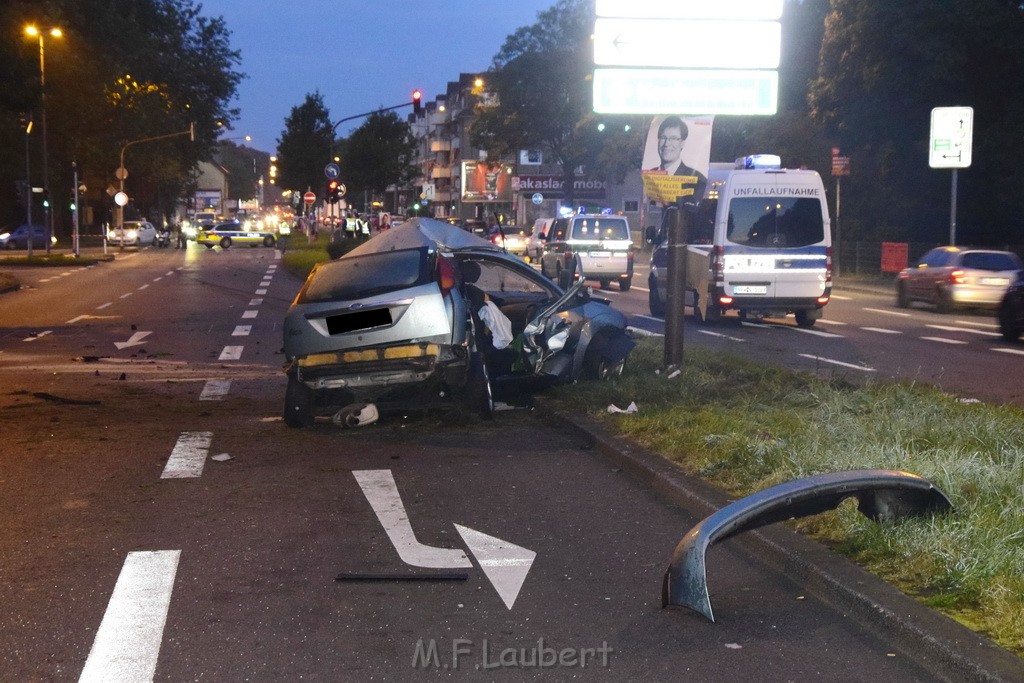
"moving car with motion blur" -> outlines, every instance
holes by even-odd
[[[200,229],[195,238],[196,242],[205,246],[209,249],[219,245],[222,249],[227,249],[234,245],[248,245],[252,247],[260,246],[273,247],[277,241],[274,232],[262,230],[245,230],[238,221],[218,223],[212,226]]]
[[[1010,285],[1024,266],[1018,256],[1012,252],[951,246],[944,246],[930,250],[912,266],[901,271],[896,282],[897,306],[907,308],[914,302],[923,302],[935,306],[939,313],[947,313],[959,308],[995,308],[999,306]]]
[[[151,245],[156,241],[157,231],[155,227],[147,221],[124,221],[121,228],[115,226],[108,229],[107,240],[109,244],[125,247],[139,247]]]
[[[1000,304],[998,311],[998,317],[1001,333],[1004,339],[1011,342],[1019,340],[1024,331],[1024,269],[1017,272],[1014,280],[1008,288]]]
[[[421,407],[430,399],[456,398],[487,418],[493,413],[495,400],[582,378],[607,378],[619,375],[634,343],[626,333],[626,317],[603,300],[592,298],[581,279],[565,291],[518,258],[459,227],[434,219],[418,218],[379,234],[337,260],[319,264],[312,272],[286,315],[284,326],[285,371],[288,377],[284,418],[291,427],[311,426],[317,414],[326,414],[357,402],[375,403],[379,409]]]
[[[27,249],[30,233],[32,236],[32,245],[34,249],[45,249],[47,242],[47,231],[45,226],[25,224],[12,229],[0,232],[0,248],[9,250],[20,249]],[[57,243],[56,237],[50,237],[51,246]]]

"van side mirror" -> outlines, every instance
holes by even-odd
[[[543,241],[547,241],[548,237],[547,233],[540,233],[539,235],[539,239]]]
[[[651,245],[656,246],[663,241],[664,237],[660,230],[654,226],[648,226],[645,231],[645,242]]]

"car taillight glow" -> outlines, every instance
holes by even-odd
[[[437,279],[441,292],[442,296],[447,296],[456,284],[456,273],[454,264],[450,258],[443,256],[438,256],[437,261]]]
[[[966,275],[965,271],[961,270],[956,270],[951,272],[949,276],[949,280],[950,284],[958,285],[966,283]]]
[[[830,297],[827,296],[817,297],[817,303],[822,306],[827,304],[829,300]]]
[[[729,296],[719,296],[719,303],[723,306],[730,306],[733,302],[733,298]]]

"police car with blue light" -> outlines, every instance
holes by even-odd
[[[210,248],[219,245],[223,250],[235,245],[241,245],[274,247],[276,242],[275,233],[258,230],[245,230],[238,221],[217,223],[211,227],[205,227],[196,234],[196,242]]]

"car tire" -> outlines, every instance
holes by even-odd
[[[312,426],[315,420],[315,392],[290,374],[288,380],[285,397],[284,420],[287,426],[294,428],[301,428]]]
[[[467,371],[467,377],[466,396],[469,407],[485,420],[493,419],[494,412],[494,404],[492,388],[486,361],[482,352],[473,351],[470,355]]]
[[[220,246],[224,249],[230,248],[232,241],[230,237],[225,237],[220,240]]]
[[[662,318],[665,316],[665,303],[662,298],[657,286],[656,282],[649,282],[649,305],[651,316]]]
[[[268,235],[263,238],[263,245],[266,247],[273,247],[275,243],[275,240],[273,236]]]
[[[936,309],[940,313],[947,314],[952,312],[954,310],[954,306],[951,294],[947,291],[939,289],[937,295]]]
[[[906,290],[906,286],[902,283],[897,286],[897,298],[896,303],[897,307],[905,309],[905,308],[909,308],[910,304],[909,296]]]
[[[795,312],[795,319],[798,327],[808,329],[813,327],[817,318],[811,317],[809,312],[805,310],[799,310]]]
[[[599,340],[592,340],[584,356],[582,372],[585,379],[605,381],[622,375],[625,363],[625,359],[614,362],[608,360],[599,350],[599,344],[594,344]]]
[[[625,292],[629,291],[631,287],[631,283],[632,277],[628,278],[618,280],[619,290]]]
[[[1020,339],[1022,332],[1020,327],[1016,326],[1013,314],[1008,308],[1007,304],[1004,302],[1003,306],[999,309],[998,314],[1000,332],[1004,340],[1010,342],[1015,342]]]

